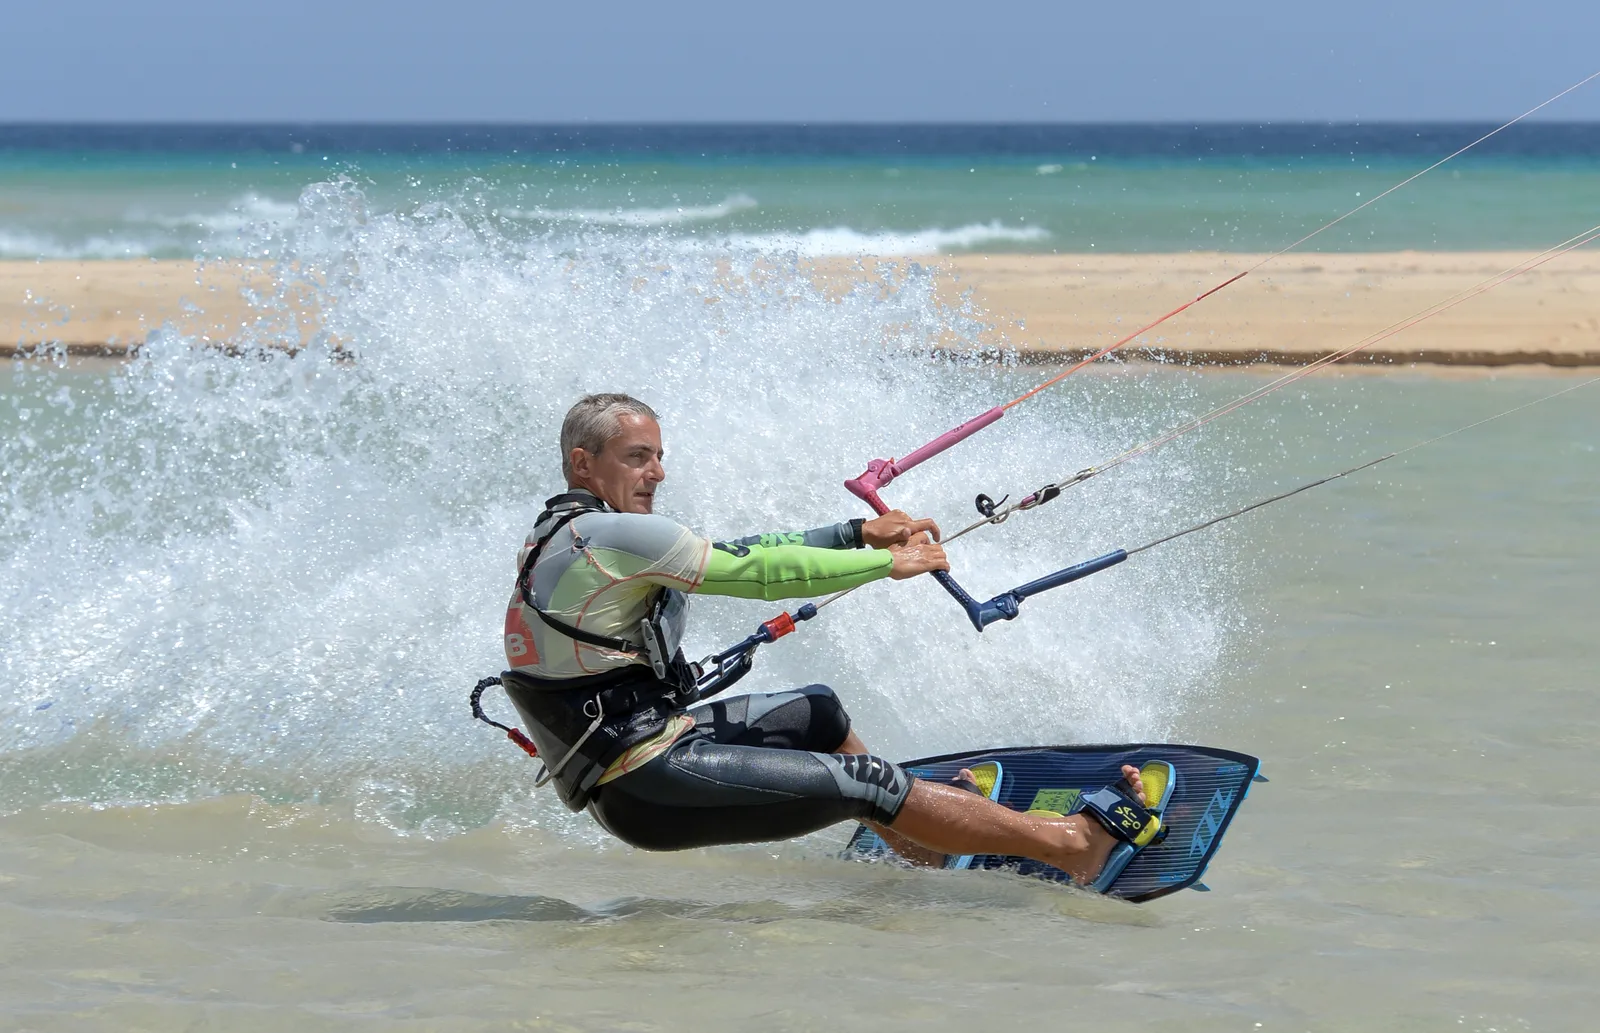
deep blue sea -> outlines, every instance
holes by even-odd
[[[1495,128],[1492,124],[1115,125],[71,126],[0,126],[0,259],[235,257],[250,254],[274,229],[293,221],[307,187],[348,179],[375,210],[406,214],[439,206],[477,218],[488,235],[536,238],[595,229],[707,244],[817,255],[875,253],[1273,250]],[[1321,250],[1542,248],[1600,220],[1600,124],[1531,123],[1514,126],[1316,240]]]

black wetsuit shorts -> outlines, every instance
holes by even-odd
[[[702,704],[686,712],[697,722],[667,750],[634,771],[596,789],[588,809],[608,831],[639,849],[666,850],[794,838],[846,820],[867,820],[889,825],[899,813],[914,779],[899,766],[876,757],[836,754],[851,729],[848,715],[828,686],[812,685],[793,691],[745,696]]]

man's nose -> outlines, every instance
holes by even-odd
[[[656,483],[664,481],[666,476],[664,466],[660,460],[658,459],[652,461],[646,473],[647,478]]]

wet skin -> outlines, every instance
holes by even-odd
[[[916,864],[939,866],[947,855],[984,854],[1028,857],[1065,871],[1081,884],[1090,883],[1097,876],[1118,840],[1097,821],[1086,814],[1062,816],[1018,812],[960,787],[918,779],[891,827],[872,825],[897,853]],[[1134,796],[1144,805],[1146,798],[1139,768],[1123,764],[1122,773]],[[836,752],[864,754],[869,752],[863,741],[852,731]],[[957,779],[971,781],[973,773],[963,768]]]

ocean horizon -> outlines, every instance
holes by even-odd
[[[996,154],[1037,155],[1079,151],[1106,156],[1238,157],[1257,154],[1281,157],[1299,154],[1427,155],[1485,135],[1502,123],[1491,120],[1435,121],[948,122],[367,122],[315,121],[293,122],[0,122],[0,153],[13,150],[172,151],[216,150],[263,151],[326,149],[343,153],[440,153],[587,152],[690,154],[705,150],[723,155],[772,153],[789,155]],[[1531,120],[1508,127],[1474,149],[1474,157],[1600,157],[1600,120]]]
[[[0,125],[0,260],[257,257],[295,216],[307,191],[339,179],[357,184],[370,211],[405,215],[441,207],[480,220],[480,232],[540,249],[572,246],[576,236],[640,236],[677,245],[814,257],[979,252],[1069,253],[1273,250],[1496,128],[1495,123],[837,124],[236,124],[37,124]],[[1314,250],[1347,251],[1540,249],[1596,221],[1600,206],[1600,122],[1528,122],[1512,126],[1316,241]]]

